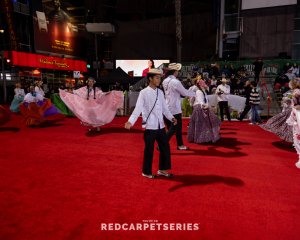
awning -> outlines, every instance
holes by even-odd
[[[13,51],[5,51],[5,57],[10,59],[13,66],[20,66],[37,68],[50,69],[70,71],[74,71],[87,72],[87,65],[86,61],[81,60],[77,60],[66,58],[62,58],[50,56],[48,56],[40,54],[35,54],[23,52]]]

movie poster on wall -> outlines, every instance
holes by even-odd
[[[52,53],[59,54],[66,56],[70,56],[83,57],[85,51],[82,46],[84,46],[84,31],[81,31],[74,23],[74,21],[63,0],[34,0],[32,3],[33,7],[34,35],[35,51],[43,53],[48,52]]]

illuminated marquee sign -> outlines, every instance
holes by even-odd
[[[65,62],[59,62],[55,60],[50,60],[46,58],[41,58],[40,61],[40,63],[47,65],[50,65],[55,66],[59,68],[69,68],[70,66]]]
[[[22,52],[12,51],[8,51],[10,52],[5,52],[5,56],[10,58],[11,60],[11,64],[15,66],[20,66],[38,68],[52,69],[59,70],[74,71],[87,72],[86,61],[78,60],[63,58],[48,56],[43,55],[39,54],[34,54]]]

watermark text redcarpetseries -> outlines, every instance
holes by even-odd
[[[100,230],[103,231],[144,231],[148,230],[153,231],[197,231],[201,228],[199,223],[161,223],[156,220],[144,220],[143,222],[139,223],[101,223]]]

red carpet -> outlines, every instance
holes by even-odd
[[[300,170],[295,167],[297,156],[293,148],[279,140],[276,136],[262,130],[258,127],[238,122],[224,123],[222,127],[222,139],[216,145],[202,145],[188,144],[192,151],[182,152],[175,150],[175,137],[171,144],[173,171],[176,176],[171,180],[160,178],[152,180],[141,177],[141,167],[143,151],[143,136],[138,122],[135,129],[128,131],[122,128],[126,118],[117,118],[102,130],[100,134],[88,135],[77,119],[67,119],[61,123],[50,127],[36,128],[28,128],[22,125],[20,116],[13,116],[11,121],[0,127],[1,150],[0,157],[0,240],[50,240],[105,239],[226,239],[230,240],[277,239],[293,240],[299,239],[300,231]],[[199,231],[150,231],[101,231],[100,227],[102,223],[145,223],[149,221],[157,221],[157,223],[199,223]],[[158,152],[153,164],[156,168]]]

